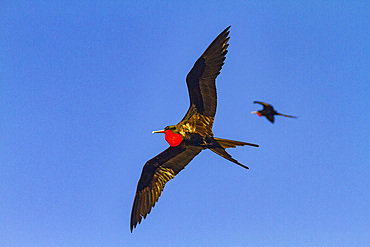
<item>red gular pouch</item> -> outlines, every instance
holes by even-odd
[[[262,116],[260,112],[257,112],[257,114],[260,118]]]
[[[175,147],[181,144],[181,143],[183,139],[181,135],[177,133],[173,133],[171,130],[167,130],[163,133],[165,133],[165,139],[169,144],[171,147]]]

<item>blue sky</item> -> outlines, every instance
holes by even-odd
[[[254,1],[210,2],[186,1],[181,3],[136,1],[83,1],[79,2],[65,1],[2,1],[0,16],[0,63],[1,129],[0,136],[0,246],[298,246],[370,246],[370,163],[369,144],[370,74],[369,33],[370,5],[368,1]],[[213,130],[216,137],[259,143],[260,148],[244,147],[229,150],[233,157],[251,169],[245,170],[207,150],[202,152],[173,180],[168,183],[159,201],[145,220],[131,234],[129,228],[130,214],[137,184],[144,163],[168,147],[163,135],[150,133],[181,120],[189,105],[185,78],[196,60],[217,35],[231,24],[229,53],[216,83],[218,94],[218,106]],[[260,109],[253,100],[269,102],[281,113],[299,115],[298,120],[278,117],[274,125],[249,112]]]

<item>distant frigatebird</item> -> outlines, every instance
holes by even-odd
[[[247,145],[258,147],[258,145],[249,143],[218,138],[214,137],[212,130],[217,104],[217,98],[215,80],[219,73],[224,63],[226,57],[229,37],[228,38],[230,26],[222,32],[215,39],[196,62],[187,76],[186,81],[188,88],[190,100],[190,106],[184,118],[176,125],[167,126],[164,130],[156,131],[152,133],[164,133],[166,141],[169,143],[170,147],[155,157],[148,161],[144,165],[140,179],[138,183],[135,197],[132,209],[130,225],[131,232],[150,212],[152,208],[158,200],[165,185],[168,181],[172,179],[197,155],[204,149],[208,149],[236,164],[248,169],[247,167],[231,157],[224,149]]]
[[[256,101],[252,102],[254,103],[261,104],[263,107],[263,109],[258,111],[253,111],[250,113],[255,114],[255,113],[260,117],[264,116],[272,123],[274,123],[275,119],[274,116],[276,115],[293,118],[297,118],[297,117],[289,115],[278,113],[278,112],[274,110],[273,106],[267,103]]]

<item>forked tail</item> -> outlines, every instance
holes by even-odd
[[[225,149],[228,148],[234,148],[237,146],[242,146],[247,145],[257,147],[260,145],[248,143],[244,142],[231,140],[218,138],[214,138],[218,143],[221,146],[217,147],[213,147],[209,149],[226,159],[244,168],[249,169],[248,167],[240,163],[236,160],[229,154],[227,153]]]
[[[229,148],[235,148],[237,146],[242,146],[247,145],[251,146],[258,147],[260,146],[256,144],[249,143],[238,141],[231,140],[219,138],[214,138],[224,149]]]
[[[277,115],[278,115],[291,118],[298,118],[295,116],[287,115],[285,114],[277,113]]]

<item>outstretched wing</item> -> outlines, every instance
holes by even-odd
[[[275,120],[274,115],[266,115],[266,118],[272,123],[274,123]]]
[[[262,102],[256,101],[255,101],[252,103],[259,104],[260,104],[264,107],[272,107],[270,104]]]
[[[182,170],[194,157],[202,151],[203,147],[190,146],[184,142],[175,147],[170,147],[155,157],[148,161],[146,163],[143,168],[141,176],[137,186],[137,189],[132,209],[130,227],[131,231],[141,222],[142,218],[146,218],[147,214],[149,214],[152,208],[158,200],[166,183]]]
[[[184,119],[190,117],[188,116],[193,110],[191,109],[195,107],[197,112],[212,119],[211,124],[212,127],[214,117],[216,112],[217,102],[217,95],[216,91],[215,80],[219,73],[224,63],[226,57],[229,37],[228,38],[230,25],[215,38],[215,39],[196,62],[191,70],[188,74],[186,80],[188,88],[190,100],[190,107]]]

